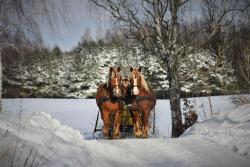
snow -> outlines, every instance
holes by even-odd
[[[79,130],[85,134],[92,134],[94,127],[98,110],[96,103],[94,99],[3,99],[3,110],[8,111],[7,113],[11,118],[17,116],[21,109],[23,115],[28,115],[34,112],[45,112],[50,114],[54,118],[58,119],[62,123],[69,126]],[[171,133],[171,118],[170,105],[169,100],[160,100],[158,99],[156,103],[156,128],[158,132],[158,136],[164,137],[169,137]],[[209,97],[201,97],[197,98],[188,98],[193,106],[195,111],[197,111],[199,118],[199,122],[203,121],[212,117],[211,112],[209,101]],[[232,102],[232,98],[235,96],[210,96],[213,113],[215,115],[221,112],[227,111],[236,107]],[[101,128],[102,121],[99,121],[98,127]],[[246,97],[250,98],[250,95],[245,95]],[[184,107],[182,100],[182,108]]]
[[[205,166],[214,167],[223,166],[231,167],[235,166],[239,167],[248,166],[250,161],[241,157],[234,153],[229,151],[221,146],[207,141],[202,140],[198,138],[182,138],[178,139],[130,139],[115,141],[106,141],[102,140],[92,141],[89,142],[89,148],[92,152],[93,161],[91,162],[90,166],[101,166],[105,167],[112,166],[122,166],[133,167],[131,166],[142,167],[148,166],[157,167],[164,167],[162,166],[174,167],[178,166],[185,167],[201,167]]]
[[[155,91],[167,90],[169,86],[167,79],[167,73],[166,68],[155,56],[142,52],[142,48],[138,47],[111,47],[95,48],[91,50],[84,48],[77,48],[82,51],[78,53],[71,53],[49,60],[44,59],[25,65],[19,64],[18,66],[8,67],[10,66],[3,67],[3,76],[5,97],[70,97],[79,98],[94,97],[97,87],[102,82],[106,82],[110,66],[122,66],[121,74],[129,70],[129,66],[137,67],[142,66],[143,68],[142,73]],[[205,51],[199,51],[199,52],[186,55],[180,60],[178,70],[180,81],[180,87],[183,92],[192,92],[196,94],[203,92],[204,93],[222,94],[235,89],[236,78],[234,76],[234,72],[228,61],[222,61],[223,67],[217,67],[215,58],[211,52]],[[13,94],[12,90],[8,87],[13,87],[22,88],[17,94]]]
[[[34,113],[24,118],[18,119],[8,119],[4,113],[0,115],[0,134],[1,138],[0,145],[0,167],[11,166],[59,166],[71,166],[74,162],[75,166],[82,166],[86,165],[87,159],[89,154],[87,149],[85,149],[83,138],[79,131],[61,124],[58,120],[52,119],[50,115],[46,113]]]
[[[19,119],[12,119],[4,113],[0,114],[0,134],[1,138],[0,145],[0,166],[10,166],[11,163],[14,166],[51,166],[55,167],[68,166],[80,166],[95,167],[99,166],[106,167],[118,166],[131,167],[135,166],[138,167],[152,166],[157,167],[165,166],[200,167],[206,166],[213,167],[223,166],[232,167],[249,167],[250,159],[249,155],[250,149],[250,104],[244,104],[232,110],[223,112],[212,119],[196,125],[188,130],[182,137],[177,139],[165,138],[134,139],[112,140],[84,140],[79,131],[61,124],[58,120],[52,118],[48,113],[36,112],[26,116]]]
[[[233,151],[245,156],[250,159],[250,104],[246,104],[232,110],[232,111],[221,113],[216,117],[215,118],[205,122],[197,124],[184,133],[183,136],[197,136],[202,138],[219,144],[224,146]]]

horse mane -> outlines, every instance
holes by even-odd
[[[112,72],[109,72],[108,77],[106,84],[106,86],[108,89],[110,85],[111,75]]]
[[[141,86],[146,90],[144,91],[149,91],[150,89],[148,84],[145,79],[143,75],[141,73]]]

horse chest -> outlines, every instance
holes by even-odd
[[[137,100],[139,101],[134,100],[132,103],[131,109],[135,111],[139,111],[139,110],[143,111],[148,110],[152,110],[154,106],[154,102],[150,100]]]
[[[110,102],[107,102],[103,103],[103,108],[102,106],[103,110],[107,110],[113,112],[117,111],[119,108],[119,106],[117,102],[114,103]]]

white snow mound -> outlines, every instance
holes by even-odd
[[[185,132],[181,137],[192,137],[197,136],[204,139],[217,143],[224,146],[229,149],[242,155],[250,159],[250,104],[244,104],[230,111],[226,112],[222,112],[217,116],[205,122],[196,124]]]
[[[30,116],[28,120],[28,125],[39,128],[48,129],[52,130],[56,136],[68,142],[82,142],[83,138],[82,134],[77,130],[65,125],[61,125],[60,121],[56,119],[52,119],[50,114],[42,112],[38,112],[40,113],[35,113]]]
[[[34,166],[45,167],[51,166],[54,167],[81,167],[85,166],[92,167],[115,167],[119,166],[130,167],[136,166],[137,167],[154,166],[161,167],[165,166],[200,167],[225,167],[245,167],[249,166],[250,162],[250,104],[245,104],[234,109],[234,110],[220,113],[217,117],[203,123],[200,123],[192,127],[180,138],[176,139],[168,138],[133,139],[111,140],[84,140],[80,132],[62,124],[57,120],[53,119],[49,114],[43,113],[34,113],[26,117],[19,119],[10,119],[6,113],[0,113],[0,167],[14,166],[13,167],[25,166],[36,167]]]
[[[59,121],[51,118],[49,114],[40,112],[42,113],[34,113],[25,118],[17,119],[10,119],[4,113],[0,115],[0,135],[1,139],[0,144],[0,166],[68,166],[72,166],[73,163],[75,167],[79,166],[85,166],[88,161],[90,155],[82,136],[78,130],[75,130],[65,125],[61,125]]]

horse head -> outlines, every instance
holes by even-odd
[[[129,79],[130,79],[131,89],[132,89],[131,93],[136,96],[137,95],[139,95],[139,91],[142,83],[141,82],[141,76],[142,78],[141,71],[141,67],[138,68],[138,69],[131,67],[130,66],[130,71],[131,73]]]
[[[114,96],[116,97],[120,97],[122,96],[121,85],[121,78],[122,80],[120,73],[120,67],[115,67],[117,68],[110,67],[109,74],[109,76],[108,87],[112,89],[111,90]]]

